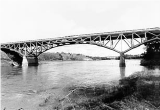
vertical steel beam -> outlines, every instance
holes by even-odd
[[[37,41],[36,43],[36,54],[35,54],[37,57],[37,47],[38,49],[37,45]]]
[[[147,32],[143,33],[145,34],[145,41],[147,41]]]
[[[134,34],[132,33],[131,43],[131,47],[133,47],[134,43],[133,41],[134,37]]]
[[[122,48],[122,35],[119,36],[121,36],[120,41],[121,39],[121,53],[123,51]]]

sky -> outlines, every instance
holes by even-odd
[[[0,3],[0,43],[14,42],[18,41],[33,40],[40,39],[61,37],[70,35],[74,35],[96,33],[105,32],[126,30],[137,29],[151,28],[156,27],[160,27],[160,1],[158,0],[109,0],[64,0],[5,0],[1,0]],[[48,51],[49,52],[62,52],[77,53],[94,56],[108,56],[119,55],[112,51],[105,48],[100,47],[91,45],[72,45],[70,46],[64,46],[55,48]],[[139,54],[145,51],[143,46],[135,49],[126,54]]]

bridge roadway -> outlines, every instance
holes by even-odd
[[[79,44],[88,44],[95,45],[109,49],[114,51],[120,54],[120,61],[119,66],[124,67],[125,65],[125,61],[124,54],[129,51],[142,45],[148,45],[152,43],[159,43],[160,41],[160,30],[159,26],[154,28],[141,29],[133,30],[118,31],[110,32],[98,33],[88,34],[76,35],[61,37],[45,39],[32,40],[16,42],[2,43],[1,46],[1,50],[8,54],[14,62],[16,62],[21,65],[25,62],[27,62],[29,66],[30,65],[38,65],[38,56],[46,51],[56,47],[68,45]],[[11,57],[12,54],[15,57]],[[124,48],[125,46],[125,50]]]

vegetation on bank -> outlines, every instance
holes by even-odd
[[[84,55],[80,54],[75,54],[60,52],[62,53],[56,52],[58,53],[44,53],[39,56],[38,59],[43,61],[46,60],[50,61],[55,60],[60,60],[67,61],[72,60],[73,61],[78,60],[79,61],[88,60],[92,60],[92,58],[90,58]]]
[[[104,57],[92,56],[88,56],[80,54],[66,53],[62,52],[60,53],[56,52],[58,53],[44,53],[39,56],[39,60],[64,60],[62,61],[70,60],[74,61],[75,60],[110,60],[114,59],[115,60],[119,60],[119,57],[106,57],[108,56]],[[127,55],[126,53],[125,58],[128,59],[141,59],[141,55]]]
[[[73,61],[77,61],[90,60],[110,60],[114,59],[118,60],[118,57],[111,57],[113,58],[107,57],[103,57],[93,56],[89,56],[81,54],[68,53],[60,52],[62,53],[56,52],[58,53],[44,53],[39,56],[39,60],[50,60],[48,61],[56,60],[71,61],[69,60]]]
[[[71,87],[67,88],[69,92],[64,98],[60,99],[55,99],[50,96],[46,98],[44,102],[39,105],[42,109],[47,107],[48,109],[55,110],[145,110],[154,110],[158,109],[159,106],[160,108],[160,87],[159,82],[160,84],[159,76],[158,76],[139,74],[140,73],[132,75],[131,76],[120,80],[118,85],[98,85],[93,87],[89,86],[85,87]]]
[[[146,66],[160,65],[160,47],[159,49],[160,45],[158,42],[154,42],[146,44],[146,51],[147,52],[143,53],[143,59],[141,61],[141,65]]]

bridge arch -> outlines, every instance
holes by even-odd
[[[22,64],[23,58],[23,54],[22,54],[19,52],[13,49],[3,48],[1,48],[1,51],[5,52],[10,59],[14,62],[18,63],[20,66]]]
[[[126,53],[138,47],[147,43],[159,40],[160,42],[160,38],[156,37],[158,38],[152,38],[154,39],[147,40],[139,44],[135,45],[132,47],[124,51],[123,53]]]
[[[86,43],[82,42],[77,42],[73,44],[71,44],[67,42],[64,42],[69,44],[59,45],[54,47],[48,48],[47,48],[42,52],[39,53],[38,56],[47,51],[54,48],[68,45],[76,45],[81,44],[79,45],[83,44],[94,45],[101,47],[106,48],[120,54],[121,52],[113,48],[111,48],[107,46],[103,45],[99,43],[93,42],[84,42]]]

